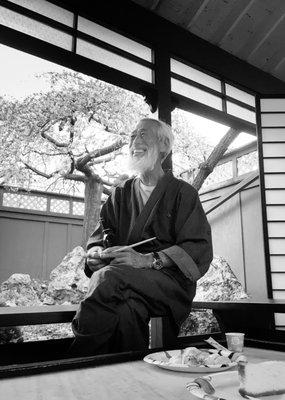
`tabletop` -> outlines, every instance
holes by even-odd
[[[186,390],[186,385],[190,380],[203,374],[197,374],[171,371],[162,369],[156,366],[148,364],[142,361],[123,362],[122,363],[64,371],[48,373],[23,377],[18,377],[3,379],[0,382],[0,398],[12,400],[93,400],[152,400],[156,399],[165,400],[192,400],[196,399]],[[268,360],[280,360],[285,361],[285,353],[276,351],[251,348],[245,348],[244,352],[250,362],[260,362]]]

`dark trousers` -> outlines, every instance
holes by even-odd
[[[190,311],[192,300],[195,294],[196,286],[186,279],[182,273],[177,268],[165,269],[158,271],[151,269],[139,269],[123,266],[108,266],[94,272],[90,280],[89,290],[87,296],[81,303],[78,311],[72,323],[75,339],[70,350],[70,355],[89,355],[136,350],[147,350],[149,343],[149,333],[148,324],[151,317],[166,315],[173,321],[174,329],[179,330],[179,326],[188,315]]]

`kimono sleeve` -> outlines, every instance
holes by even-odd
[[[192,186],[188,185],[182,188],[179,194],[177,203],[175,227],[176,241],[175,245],[163,250],[164,253],[168,255],[184,274],[188,278],[192,281],[195,282],[207,272],[213,257],[212,245],[211,230],[197,192]]]
[[[114,245],[116,241],[115,239],[116,235],[116,215],[117,213],[115,205],[115,193],[112,193],[108,198],[101,208],[100,217],[96,224],[95,229],[88,240],[86,248],[88,250],[95,246],[101,246],[104,248]],[[86,262],[85,264],[84,271],[87,277],[91,277],[92,273]]]

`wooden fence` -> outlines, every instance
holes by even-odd
[[[35,191],[30,192],[26,192],[22,190],[16,191],[8,190],[0,187],[0,282],[4,281],[13,273],[28,273],[32,277],[44,280],[48,278],[51,271],[62,259],[65,254],[73,248],[81,243],[81,239],[84,209],[84,202],[82,198]]]

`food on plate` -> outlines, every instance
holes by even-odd
[[[215,367],[223,366],[227,366],[233,362],[227,357],[214,350],[209,351],[204,349],[201,350],[195,347],[189,347],[182,350],[177,354],[169,358],[168,363],[171,364],[176,364],[192,366],[217,366]]]
[[[253,364],[244,362],[238,362],[238,371],[240,382],[240,386],[239,390],[240,394],[244,396],[246,395],[256,397],[256,396],[261,397],[262,396],[275,395],[285,393],[285,361],[268,361],[257,364]]]

